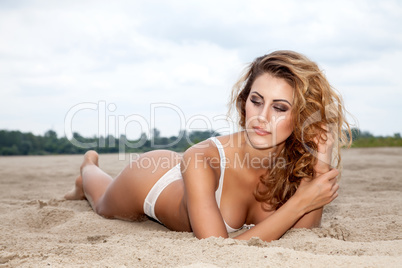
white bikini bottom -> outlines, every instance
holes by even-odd
[[[146,197],[143,205],[144,213],[148,216],[156,220],[162,224],[156,216],[155,213],[155,204],[159,196],[166,187],[174,181],[182,179],[182,176],[180,168],[180,163],[179,163],[162,176],[155,184],[150,191]]]

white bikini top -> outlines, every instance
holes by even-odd
[[[218,149],[220,157],[220,162],[221,172],[219,180],[219,184],[218,188],[215,193],[216,200],[218,207],[219,208],[220,208],[220,204],[222,192],[224,177],[225,170],[226,166],[226,159],[222,144],[221,143],[216,137],[212,137],[209,139],[214,142]],[[235,229],[231,227],[227,224],[225,220],[224,221],[225,225],[228,233],[237,231],[241,228]]]

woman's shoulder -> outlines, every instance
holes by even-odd
[[[225,148],[235,148],[238,143],[239,139],[239,136],[241,136],[241,132],[236,132],[236,133],[225,135],[219,136],[215,136],[193,145],[188,149],[186,150],[184,154],[202,154],[206,157],[214,157],[218,155],[219,157],[219,148],[226,150]]]
[[[219,153],[214,143],[211,139],[207,139],[188,148],[183,154],[180,167],[182,172],[184,181],[187,182],[187,185],[192,185],[189,181],[197,181],[196,185],[198,188],[200,183],[205,184],[211,184],[214,188],[217,181],[218,173],[218,169],[215,167],[219,167]]]
[[[210,138],[203,141],[193,145],[184,152],[183,156],[186,157],[192,156],[205,159],[211,157],[213,157],[218,153],[217,149],[216,144],[212,139],[214,138]]]

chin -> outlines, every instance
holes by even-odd
[[[246,131],[246,135],[249,143],[253,148],[260,149],[267,149],[271,148],[276,147],[277,144],[273,143],[272,140],[272,135],[262,136],[258,135],[252,131]]]

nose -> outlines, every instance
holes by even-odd
[[[258,118],[259,123],[268,124],[269,122],[270,114],[269,109],[265,108],[263,109],[262,109],[258,115],[257,120]]]
[[[259,115],[257,118],[259,123],[266,124],[268,124],[268,121],[266,117],[262,115]]]

